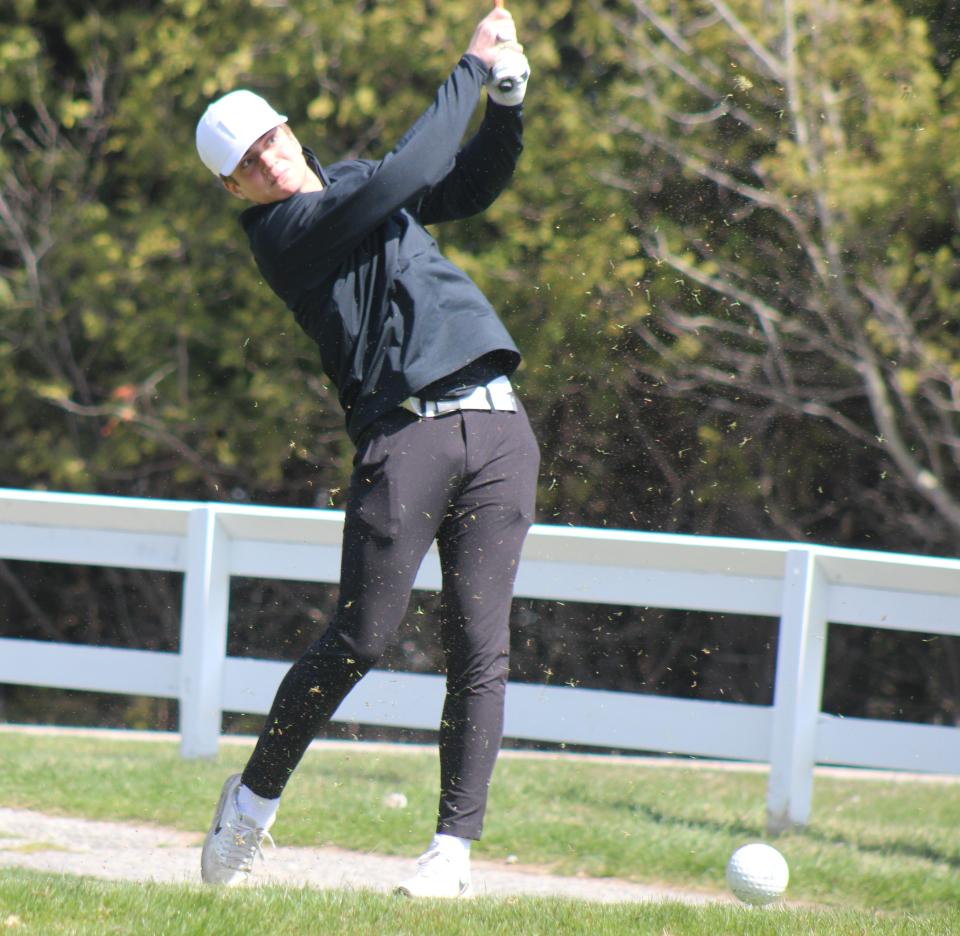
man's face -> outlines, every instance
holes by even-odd
[[[235,196],[259,204],[268,204],[285,199],[298,192],[319,190],[322,186],[319,179],[307,164],[301,146],[286,124],[281,124],[263,135],[248,149],[230,177],[224,180],[225,187]]]

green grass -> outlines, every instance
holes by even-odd
[[[348,936],[392,936],[429,934],[433,936],[602,936],[724,936],[954,936],[956,920],[907,917],[893,918],[846,910],[751,909],[738,906],[691,907],[673,902],[605,905],[557,899],[482,898],[464,903],[413,902],[379,894],[352,892],[320,892],[303,889],[263,888],[229,891],[150,884],[133,885],[15,871],[0,872],[0,929],[22,936],[62,936],[110,934],[164,936],[277,936],[330,933]]]
[[[152,933],[255,933],[265,918],[263,932],[449,933],[654,933],[658,936],[689,934],[960,934],[960,784],[817,777],[812,823],[775,840],[791,865],[790,908],[756,911],[737,906],[688,907],[675,904],[598,905],[557,900],[488,898],[456,907],[404,903],[381,894],[336,894],[268,888],[220,893],[190,887],[127,885],[10,871],[0,872],[0,933],[8,916],[20,918],[8,931],[19,933],[137,932],[135,924]],[[497,861],[513,853],[521,862],[568,875],[607,876],[724,894],[723,868],[732,849],[748,840],[764,839],[765,773],[566,759],[504,758],[497,765],[485,837],[475,847],[475,857]],[[244,763],[250,747],[225,746],[217,762],[182,761],[174,743],[0,734],[0,804],[93,818],[147,821],[197,832],[204,832],[223,777]],[[432,753],[356,745],[310,751],[292,780],[273,834],[279,845],[335,845],[414,857],[430,838],[437,795],[437,757]],[[391,791],[404,791],[410,804],[404,811],[383,808],[383,796]]]

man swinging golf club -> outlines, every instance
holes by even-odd
[[[510,13],[498,7],[480,21],[464,54],[428,108],[382,161],[349,160],[322,167],[268,102],[248,90],[235,90],[210,104],[196,128],[200,158],[232,194],[251,203],[240,219],[263,277],[319,347],[322,367],[336,388],[356,454],[347,499],[338,605],[332,622],[285,675],[246,769],[225,782],[202,853],[202,880],[233,885],[248,876],[273,823],[282,791],[303,754],[352,687],[374,666],[400,625],[422,557],[436,539],[443,574],[440,630],[448,683],[440,728],[440,798],[435,835],[412,876],[396,888],[410,897],[463,897],[471,895],[470,843],[481,836],[489,783],[501,741],[509,646],[509,610],[522,543],[533,519],[539,455],[536,441],[509,379],[521,356],[494,310],[472,281],[444,257],[423,226],[467,217],[488,208],[509,182],[522,148],[522,107],[529,71]],[[464,145],[463,136],[485,86],[488,101],[480,128]],[[336,809],[332,796],[317,808]]]

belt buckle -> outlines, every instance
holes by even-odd
[[[506,376],[500,376],[489,383],[485,389],[492,409],[501,411],[516,412],[517,408],[517,401],[511,384]]]

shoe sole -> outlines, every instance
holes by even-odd
[[[440,900],[459,899],[472,899],[475,895],[471,885],[469,885],[458,894],[446,896],[434,895],[426,896],[414,893],[408,888],[402,885],[398,885],[393,892],[398,895],[412,899],[436,899]]]

